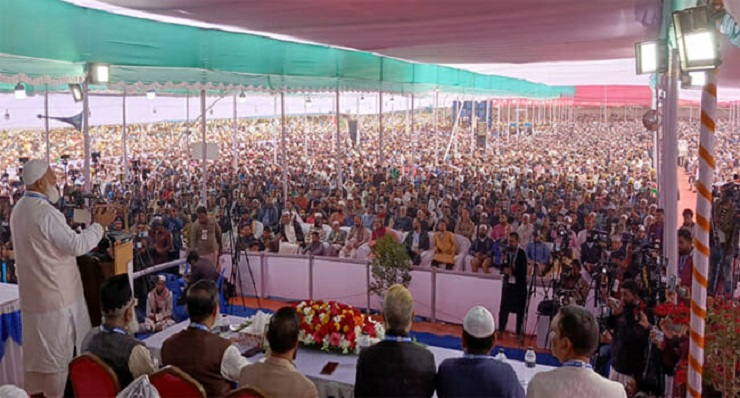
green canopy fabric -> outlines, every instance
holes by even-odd
[[[29,91],[46,89],[32,87],[37,84],[61,85],[82,80],[85,62],[99,62],[111,64],[111,89],[120,90],[125,86],[140,90],[155,88],[163,90],[191,89],[224,90],[254,90],[300,92],[319,91],[379,91],[399,93],[428,92],[436,89],[447,92],[476,95],[552,98],[574,95],[574,86],[555,87],[512,78],[479,74],[443,66],[413,63],[363,52],[318,45],[282,41],[255,35],[172,24],[120,15],[84,8],[58,0],[5,0],[0,3],[0,77],[5,89],[17,80],[29,84]]]

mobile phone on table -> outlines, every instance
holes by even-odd
[[[335,372],[337,367],[338,367],[338,363],[336,362],[328,362],[323,368],[320,373],[320,374],[325,375],[331,375]]]

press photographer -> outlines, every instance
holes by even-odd
[[[607,325],[612,335],[611,352],[612,363],[609,378],[624,384],[632,382],[639,384],[646,364],[649,333],[651,326],[645,311],[644,304],[640,298],[641,293],[636,282],[628,280],[623,283],[620,288],[621,300],[611,299],[607,302],[611,313]]]
[[[502,272],[504,276],[499,314],[499,332],[502,333],[506,331],[506,327],[510,313],[516,313],[516,329],[518,337],[522,335],[522,325],[523,325],[527,291],[527,257],[525,251],[519,248],[519,241],[517,232],[513,232],[509,234],[508,245],[504,251],[502,262]]]

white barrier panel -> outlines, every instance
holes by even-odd
[[[470,308],[477,305],[482,305],[491,311],[498,328],[498,319],[502,290],[502,279],[481,278],[471,275],[463,275],[438,272],[436,276],[436,316],[437,320],[459,324],[462,324],[465,315]],[[525,333],[533,335],[536,331],[537,307],[544,297],[542,287],[537,287],[529,306]],[[510,314],[507,324],[507,331],[516,332],[516,314]]]
[[[360,308],[367,308],[367,265],[362,263],[354,263],[334,261],[318,258],[313,258],[313,298],[319,300],[334,300]]]
[[[252,296],[257,296],[258,291],[260,296],[264,296],[262,284],[262,277],[261,256],[257,253],[250,253],[248,258],[243,251],[239,256],[239,267],[234,281],[231,280],[232,274],[232,255],[226,254],[221,256],[221,264],[225,279],[233,283],[236,287],[236,291],[237,295]],[[252,274],[254,275],[254,285],[251,276]],[[241,280],[241,286],[238,284]],[[255,284],[257,289],[255,293]],[[250,275],[250,267],[252,272]]]
[[[266,297],[278,297],[286,299],[303,300],[310,298],[309,263],[309,258],[279,257],[269,256],[265,256],[263,261],[266,261],[265,272],[265,284],[264,291]]]
[[[422,271],[413,271],[410,273],[412,278],[409,289],[414,299],[415,309],[415,314],[418,316],[432,318],[432,272]]]
[[[498,310],[501,293],[501,280],[482,278],[457,274],[450,274],[442,272],[436,272],[436,316],[437,320],[459,324],[462,324],[465,315],[470,308],[477,305],[482,305],[491,311],[498,324]]]

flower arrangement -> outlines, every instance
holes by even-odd
[[[721,298],[716,298],[711,302],[707,302],[708,311],[706,320],[705,339],[705,358],[703,379],[705,384],[710,386],[726,397],[740,397],[740,305],[736,302]]]
[[[383,325],[362,314],[359,310],[351,306],[334,301],[327,301],[314,300],[310,301],[303,301],[295,305],[296,310],[301,320],[299,335],[299,341],[305,346],[316,346],[325,351],[333,350],[340,351],[344,354],[359,353],[359,344],[363,334],[367,335],[371,344],[377,343],[380,339],[384,338],[385,331]]]
[[[675,304],[673,302],[667,301],[656,306],[655,310],[655,314],[659,317],[667,319],[674,325],[679,326],[688,325],[690,320],[690,312],[689,307],[682,302]]]

